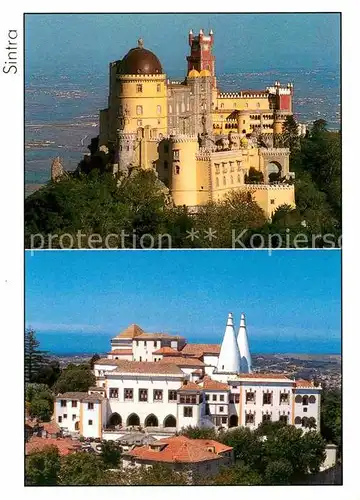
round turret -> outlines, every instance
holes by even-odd
[[[187,77],[190,78],[196,78],[200,76],[200,74],[197,70],[193,69],[191,70],[189,71],[191,72],[189,72]]]
[[[160,62],[157,56],[152,52],[144,48],[142,39],[138,39],[138,47],[130,49],[129,51],[120,62],[119,67],[119,73],[122,74],[134,75],[136,74],[143,75],[147,75],[162,74],[163,70]]]

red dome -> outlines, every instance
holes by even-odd
[[[120,62],[120,67],[119,69],[121,74],[132,74],[130,75],[139,74],[145,75],[158,74],[162,74],[163,70],[160,62],[156,55],[152,52],[143,48],[142,40],[139,40],[138,47],[131,49]]]

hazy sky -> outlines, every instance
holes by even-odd
[[[182,334],[189,339],[219,342],[223,334],[228,312],[233,312],[237,324],[241,313],[245,311],[252,336],[269,339],[287,338],[304,345],[312,340],[340,339],[341,301],[340,251],[310,251],[302,250],[274,252],[270,255],[265,251],[102,251],[50,251],[26,253],[26,323],[38,331],[75,333],[79,332],[116,334],[131,323],[137,323],[147,331],[163,331]]]
[[[215,35],[215,51],[218,72],[245,71],[263,71],[269,69],[335,67],[339,64],[340,50],[340,16],[336,14],[174,14],[35,14],[26,16],[26,60],[28,71],[39,69],[49,71],[76,67],[89,71],[107,71],[108,62],[122,58],[129,49],[136,46],[138,37],[144,38],[145,47],[155,52],[162,62],[164,70],[170,74],[182,75],[185,70],[185,57],[189,51],[187,34],[191,27],[197,34],[201,27],[207,32],[212,28]]]

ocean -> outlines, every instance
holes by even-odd
[[[95,333],[77,332],[72,333],[56,332],[41,332],[37,331],[37,339],[39,340],[41,349],[56,355],[74,355],[87,354],[91,355],[95,353],[103,354],[110,350],[110,339],[116,334],[102,333],[93,334]],[[311,354],[315,355],[324,354],[341,354],[341,340],[332,338],[330,339],[312,339],[311,341],[297,338],[286,338],[273,340],[271,337],[263,338],[254,337],[250,339],[250,349],[253,354],[284,354],[288,353],[301,354]],[[190,343],[219,343],[219,337],[207,338],[199,336],[195,336],[186,339]]]

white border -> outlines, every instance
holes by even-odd
[[[142,0],[132,4],[106,1],[89,9],[89,2],[64,0],[57,6],[44,1],[11,3],[11,11],[8,3],[0,18],[1,47],[5,47],[7,30],[16,28],[19,33],[19,55],[21,59],[17,75],[1,75],[1,117],[2,129],[1,196],[2,236],[1,283],[6,301],[2,300],[2,358],[0,366],[3,386],[2,401],[9,400],[10,413],[0,412],[2,435],[3,478],[2,489],[5,494],[19,497],[38,498],[52,496],[58,499],[69,492],[54,487],[50,493],[47,488],[23,488],[23,336],[23,193],[23,66],[22,62],[23,12],[135,12],[153,12],[150,7],[166,12],[188,12],[205,7],[204,12],[218,12],[219,3],[212,1],[200,5],[188,0],[172,3],[157,0],[156,5]],[[358,498],[358,468],[359,432],[357,422],[359,400],[357,392],[358,378],[357,363],[360,350],[357,314],[359,273],[356,263],[359,237],[358,220],[358,154],[357,150],[358,110],[358,53],[357,49],[359,25],[357,3],[353,2],[303,0],[301,4],[280,0],[274,4],[261,0],[251,4],[221,4],[222,12],[240,11],[245,12],[342,12],[343,74],[343,184],[345,248],[343,255],[344,291],[344,331],[343,355],[345,360],[344,369],[344,486],[262,487],[172,488],[162,487],[124,489],[120,492],[113,488],[87,488],[77,491],[71,488],[70,495],[85,495],[89,500],[101,497],[109,498],[120,494],[122,498],[143,499],[144,494],[164,498],[170,495],[174,500],[178,498],[204,496],[221,498],[226,495],[233,494],[253,499],[315,499],[324,494],[328,499]]]

